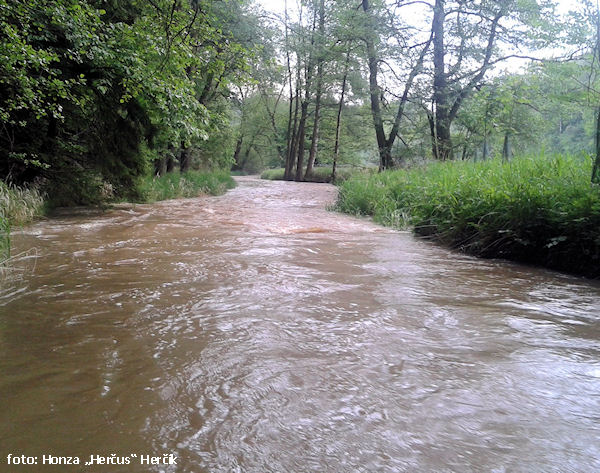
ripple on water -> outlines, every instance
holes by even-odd
[[[51,451],[88,457],[91,452],[176,453],[179,465],[164,471],[197,472],[512,471],[600,471],[599,422],[600,289],[597,284],[522,266],[465,257],[363,220],[328,212],[323,208],[336,198],[334,186],[260,181],[242,177],[239,187],[224,196],[173,201],[93,215],[63,215],[15,235],[16,248],[38,247],[35,265],[19,285],[0,294],[0,394],[4,408],[0,413],[0,436],[6,449],[41,454]]]

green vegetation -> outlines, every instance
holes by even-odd
[[[23,225],[30,222],[36,217],[43,215],[45,205],[43,196],[36,188],[18,188],[13,186],[9,186],[0,181],[0,215],[11,225]]]
[[[0,180],[0,263],[4,262],[10,255],[10,232],[11,226],[18,225],[23,225],[30,222],[35,218],[43,214],[45,205],[43,197],[37,189],[29,188],[19,188],[12,186],[8,186]]]
[[[248,81],[248,62],[259,48],[259,22],[247,3],[173,0],[140,1],[56,0],[48,3],[31,0],[0,0],[0,180],[3,184],[0,218],[1,252],[7,256],[10,225],[26,223],[41,205],[41,197],[33,191],[18,191],[36,186],[47,198],[48,206],[103,205],[111,201],[157,199],[219,191],[229,185],[221,174],[172,176],[198,169],[220,170],[229,168],[232,162],[233,138],[230,125],[232,87]],[[150,175],[168,176],[155,182]]]
[[[184,1],[158,0],[150,3],[134,0],[104,2],[93,0],[60,0],[39,3],[33,0],[0,0],[0,178],[19,187],[39,182],[53,206],[94,205],[113,199],[136,199],[136,184],[143,176],[196,169],[227,169],[231,164],[233,142],[229,128],[231,87],[247,80],[248,61],[258,47],[257,19],[246,4],[240,2]]]
[[[331,168],[327,167],[314,167],[310,176],[306,176],[304,180],[306,182],[310,182],[327,183],[331,182]],[[364,173],[364,169],[360,168],[345,167],[341,167],[336,170],[336,183],[343,182],[358,174]],[[277,168],[275,169],[269,169],[264,171],[261,175],[261,179],[274,180],[284,180],[285,168]]]
[[[10,225],[8,219],[1,215],[0,216],[0,264],[10,257]]]
[[[391,171],[365,177],[360,176],[342,184],[337,206],[342,211],[353,214],[370,215],[378,222],[388,226],[401,227],[411,226],[417,234],[434,239],[444,244],[478,256],[499,257],[536,264],[593,277],[600,277],[600,187],[590,184],[592,161],[588,156],[538,156],[515,159],[511,162],[496,160],[481,162],[439,162],[406,170]]]
[[[268,169],[262,172],[261,177],[261,179],[272,180],[283,180],[284,178],[285,169],[283,168],[278,168],[274,169]]]
[[[230,169],[251,175],[269,167],[263,178],[328,182],[332,166],[338,168],[336,182],[345,181],[361,167],[385,170],[434,161],[465,161],[355,180],[342,191],[349,211],[371,214],[384,223],[401,226],[406,220],[418,231],[476,254],[515,257],[561,267],[562,253],[580,244],[580,255],[571,261],[596,262],[593,232],[586,227],[597,211],[582,174],[589,171],[589,181],[600,182],[600,39],[597,28],[600,11],[587,1],[573,6],[573,13],[557,13],[556,1],[428,0],[416,2],[317,0],[298,2],[276,20],[252,0],[133,0],[111,1],[89,0],[0,0],[0,180],[24,188],[39,186],[50,206],[97,205],[119,200],[146,201],[223,191],[229,178],[187,173],[192,171]],[[568,61],[536,59],[518,72],[500,71],[507,58],[528,51],[563,50]],[[572,158],[510,159],[542,149],[558,153],[574,150],[596,154],[595,165]],[[4,209],[0,226],[6,247],[11,218]],[[502,156],[505,163],[465,164]]]
[[[148,202],[186,197],[195,197],[202,194],[218,195],[223,193],[227,190],[235,187],[235,183],[227,171],[215,172],[189,171],[185,173],[171,173],[158,177],[146,177],[142,179],[138,186],[139,193],[141,197],[141,201]]]

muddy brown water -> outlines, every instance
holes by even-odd
[[[326,185],[271,182],[239,177],[239,186],[224,196],[171,201],[99,213],[80,212],[37,223],[13,234],[14,253],[22,252],[0,291],[0,472],[84,471],[99,472],[600,472],[600,287],[599,283],[508,263],[470,258],[362,220],[326,211],[325,206],[335,199],[335,188]],[[130,465],[55,466],[42,463],[45,455],[78,457],[84,464],[92,454],[107,457],[130,458]],[[141,465],[140,455],[171,455],[178,464]],[[38,465],[8,465],[8,454],[37,457]]]

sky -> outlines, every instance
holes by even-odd
[[[263,6],[266,10],[271,11],[277,13],[283,13],[284,9],[285,0],[256,0],[257,3]],[[558,6],[559,12],[564,13],[568,12],[570,9],[574,9],[580,4],[580,0],[555,0]],[[296,2],[296,0],[288,0],[288,5],[291,9]]]

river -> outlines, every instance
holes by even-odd
[[[238,187],[225,195],[123,207],[108,212],[76,211],[36,223],[13,234],[14,267],[5,275],[0,296],[0,471],[13,472],[410,472],[600,472],[600,283],[506,262],[471,258],[360,219],[325,210],[337,195],[334,186],[238,179]],[[76,457],[83,462],[112,455],[129,465],[52,466],[50,456]],[[34,457],[38,465],[8,465],[7,455]],[[145,455],[160,458],[161,465],[141,464]]]

